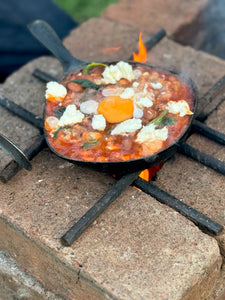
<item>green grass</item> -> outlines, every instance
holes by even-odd
[[[99,17],[102,13],[110,4],[116,3],[119,1],[117,0],[54,0],[55,3],[60,7],[66,11],[73,19],[79,23],[81,23],[92,17]]]

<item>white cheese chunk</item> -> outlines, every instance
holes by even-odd
[[[135,131],[140,129],[142,127],[142,123],[141,119],[137,119],[133,118],[134,119],[129,119],[125,121],[124,121],[119,124],[112,130],[111,134],[114,135],[123,135],[129,133],[135,132]]]
[[[126,88],[122,94],[120,94],[120,97],[124,99],[131,99],[134,95],[135,93],[133,88]]]
[[[182,117],[186,115],[190,115],[193,114],[190,110],[188,103],[184,100],[180,100],[178,101],[169,101],[166,108],[167,108],[170,113],[178,114]]]
[[[165,141],[168,137],[168,131],[167,127],[163,127],[162,129],[156,129],[156,125],[152,124],[150,124],[148,125],[143,127],[138,134],[137,137],[136,141],[139,142],[143,143],[144,142],[151,142],[157,140],[161,140]]]
[[[123,78],[128,80],[131,81],[135,78],[134,75],[132,68],[132,66],[126,62],[120,61],[115,65],[111,65],[107,66],[102,74],[103,78],[102,82],[106,83],[107,84],[114,84],[118,81]]]
[[[142,75],[142,73],[139,69],[135,69],[133,72],[136,80],[137,79]]]
[[[140,99],[136,101],[136,105],[141,108],[146,107],[151,107],[153,104],[153,102],[150,98],[146,97],[141,97]]]
[[[151,87],[154,89],[161,89],[162,88],[162,84],[159,82],[155,83],[151,82]]]
[[[138,83],[137,81],[133,82],[133,86],[132,84],[133,88],[137,88],[139,86],[139,82]]]
[[[142,109],[135,106],[134,105],[133,118],[135,118],[139,119],[143,117],[143,110]]]
[[[85,114],[97,114],[97,110],[99,103],[97,101],[93,100],[89,100],[82,102],[80,105],[80,111]]]
[[[92,128],[95,130],[103,131],[105,129],[106,125],[106,121],[103,115],[99,114],[100,115],[94,115],[93,119],[92,120]]]
[[[56,97],[63,98],[65,97],[67,93],[67,89],[61,84],[58,83],[58,82],[50,81],[52,82],[48,82],[46,86],[47,87],[45,95],[46,99],[48,99],[50,97]]]
[[[61,126],[69,125],[82,122],[83,118],[84,118],[84,114],[77,110],[75,105],[73,104],[66,106],[66,109],[60,119],[58,125]]]

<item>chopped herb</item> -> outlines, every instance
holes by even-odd
[[[61,117],[65,111],[66,110],[66,106],[63,106],[61,107],[57,110],[54,111],[54,116],[58,118],[58,119],[61,118]]]
[[[82,78],[78,78],[80,79],[75,79],[71,81],[68,82],[73,82],[78,84],[82,86],[83,87],[88,89],[88,88],[97,90],[105,86],[106,85],[99,84],[101,85],[96,84],[93,82],[89,80]]]
[[[86,148],[98,145],[99,143],[99,141],[97,140],[93,140],[91,141],[90,141],[86,143],[83,144],[81,148],[83,149]]]
[[[102,63],[97,63],[93,62],[85,66],[85,67],[83,71],[84,75],[88,75],[88,71],[92,68],[98,66],[102,66],[107,67],[107,65]]]
[[[60,127],[54,132],[53,137],[54,139],[57,138],[58,135],[60,131],[66,129],[70,128],[70,126],[63,126],[65,127]]]
[[[153,124],[157,126],[161,125],[162,122],[168,112],[167,108],[166,110],[165,110],[157,117],[147,124],[150,125],[148,124]]]
[[[175,124],[177,120],[175,119],[177,118],[170,117],[168,118],[163,119],[160,125],[164,126],[173,125]]]

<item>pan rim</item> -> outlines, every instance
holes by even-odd
[[[147,63],[138,62],[130,60],[114,60],[110,61],[95,61],[100,62],[106,64],[113,64],[122,61],[132,64],[144,66],[153,69],[159,70],[170,73],[176,76],[180,79],[184,81],[190,88],[192,92],[193,109],[192,110],[193,114],[191,116],[188,124],[182,133],[177,140],[173,143],[159,151],[151,155],[145,156],[135,159],[128,160],[110,161],[94,161],[74,159],[65,156],[54,150],[49,143],[46,130],[44,125],[44,134],[46,142],[51,151],[61,158],[75,164],[79,163],[83,164],[94,165],[92,166],[99,165],[108,165],[110,166],[127,163],[128,164],[137,163],[142,161],[146,161],[146,162],[152,158],[153,162],[159,155],[163,155],[163,153],[168,151],[169,148],[176,147],[182,141],[184,140],[190,129],[193,121],[196,115],[197,108],[198,102],[198,90],[196,85],[190,77],[185,74],[172,70],[159,66],[151,65]],[[68,73],[64,73],[64,78],[73,72],[78,72],[84,68],[85,64],[82,64],[72,71]],[[46,108],[46,104],[47,100],[45,98],[44,115],[44,119],[45,121]],[[87,61],[86,65],[90,63]]]

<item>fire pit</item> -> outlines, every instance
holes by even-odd
[[[122,298],[129,289],[129,281],[139,294],[138,286],[142,288],[143,297],[158,297],[159,285],[163,285],[172,294],[175,290],[175,284],[165,282],[161,278],[159,284],[155,284],[150,293],[140,278],[151,283],[153,271],[157,269],[159,278],[169,270],[169,277],[173,277],[175,273],[184,278],[183,287],[187,282],[186,272],[191,263],[195,266],[201,266],[201,272],[196,269],[192,274],[204,274],[203,270],[207,270],[207,274],[216,274],[215,267],[220,265],[220,258],[215,240],[201,233],[196,227],[173,210],[155,202],[152,198],[137,190],[130,188],[124,193],[87,229],[71,247],[65,248],[59,243],[59,239],[74,223],[78,224],[82,217],[100,199],[107,197],[103,195],[109,189],[124,183],[122,180],[115,183],[114,179],[102,174],[98,177],[95,172],[86,173],[87,182],[94,181],[96,187],[91,184],[92,190],[84,190],[86,176],[79,177],[86,172],[78,167],[74,169],[55,158],[52,154],[43,152],[34,159],[34,172],[29,174],[22,170],[3,187],[4,199],[8,199],[7,188],[11,194],[11,200],[7,202],[11,210],[11,221],[15,220],[18,226],[28,229],[29,236],[41,241],[54,249],[58,258],[63,256],[67,264],[70,262],[79,270],[77,279],[88,290],[91,284],[87,279],[87,272],[94,278],[94,289],[97,295],[95,299],[101,299],[101,292],[110,297],[114,294],[108,281],[113,269],[114,276],[109,281],[114,284],[116,296]],[[29,246],[25,237],[20,237],[24,244],[23,253],[16,247],[12,250],[29,271],[33,268],[36,273],[38,268],[35,260],[39,255],[35,245],[30,246],[32,250],[29,261],[25,261],[20,257],[28,255]],[[39,254],[44,271],[40,273],[38,278],[52,287],[54,282],[49,274],[54,263],[46,251],[45,263],[43,263],[44,253],[42,248]],[[30,185],[29,192],[20,191],[16,198],[23,197],[23,207],[18,208],[18,203],[13,197],[13,185],[24,188],[27,181]],[[66,297],[85,297],[76,285],[72,290],[68,283],[64,281],[64,287],[70,287]],[[64,174],[65,185],[71,184],[72,190],[63,189],[63,183],[56,181],[59,174]],[[164,173],[167,178],[171,177],[171,173],[167,173],[167,164],[173,164],[173,159],[163,166],[159,173],[158,178]],[[129,267],[130,262],[135,271],[142,270],[142,275],[136,277],[137,290],[135,284],[133,271]],[[119,264],[129,271],[132,277],[125,283],[126,273],[120,269]],[[126,176],[128,186],[136,178],[137,174]],[[196,121],[194,130],[209,131]],[[46,218],[46,224],[39,222],[37,217],[43,214]],[[139,188],[143,188],[141,179],[137,179],[133,182]],[[99,273],[100,260],[105,262],[103,273]],[[189,210],[182,201],[169,197],[174,203],[178,202]],[[6,249],[5,243],[10,243],[9,238],[4,233],[4,249]],[[201,97],[210,89],[203,86],[201,90]],[[156,47],[160,47],[165,43],[171,44],[166,38]],[[40,234],[51,228],[54,234]],[[153,258],[153,248],[157,248],[158,256]],[[93,197],[94,188],[101,194],[97,197]],[[59,264],[56,273],[62,275],[64,269],[60,269]],[[124,247],[125,237],[129,237],[129,244]],[[221,231],[221,226],[215,223],[217,233]],[[51,168],[46,170],[46,163],[49,159]],[[119,291],[118,282],[123,282],[123,288]],[[39,213],[31,212],[35,207],[39,207]],[[16,234],[11,227],[10,233],[13,238]],[[177,232],[173,229],[173,222],[176,222]],[[61,293],[62,289],[59,285],[55,290]],[[99,290],[99,285],[104,286],[104,292]],[[153,187],[151,191],[152,195],[158,188]],[[153,185],[159,186],[160,184],[157,179]],[[164,59],[169,61],[170,52]],[[163,238],[156,232],[159,228]],[[6,214],[6,204],[3,205],[4,213]],[[212,218],[217,222],[221,222],[221,219]],[[187,160],[182,154],[181,160]],[[62,211],[63,206],[66,210],[66,214]],[[207,257],[208,265],[203,257]],[[217,75],[217,80],[223,77]],[[150,52],[155,55],[154,49]],[[159,265],[162,260],[164,265]],[[23,217],[21,211],[25,211]],[[178,252],[175,256],[175,248]],[[44,279],[44,273],[48,274]],[[184,257],[180,258],[181,252]],[[80,199],[77,198],[78,191]],[[156,265],[152,264],[154,259]],[[96,182],[100,184],[98,188]],[[60,194],[62,189],[64,194]],[[75,201],[71,201],[74,196]],[[80,201],[80,206],[76,205]],[[18,219],[14,219],[16,214]],[[46,269],[46,265],[51,267]]]

